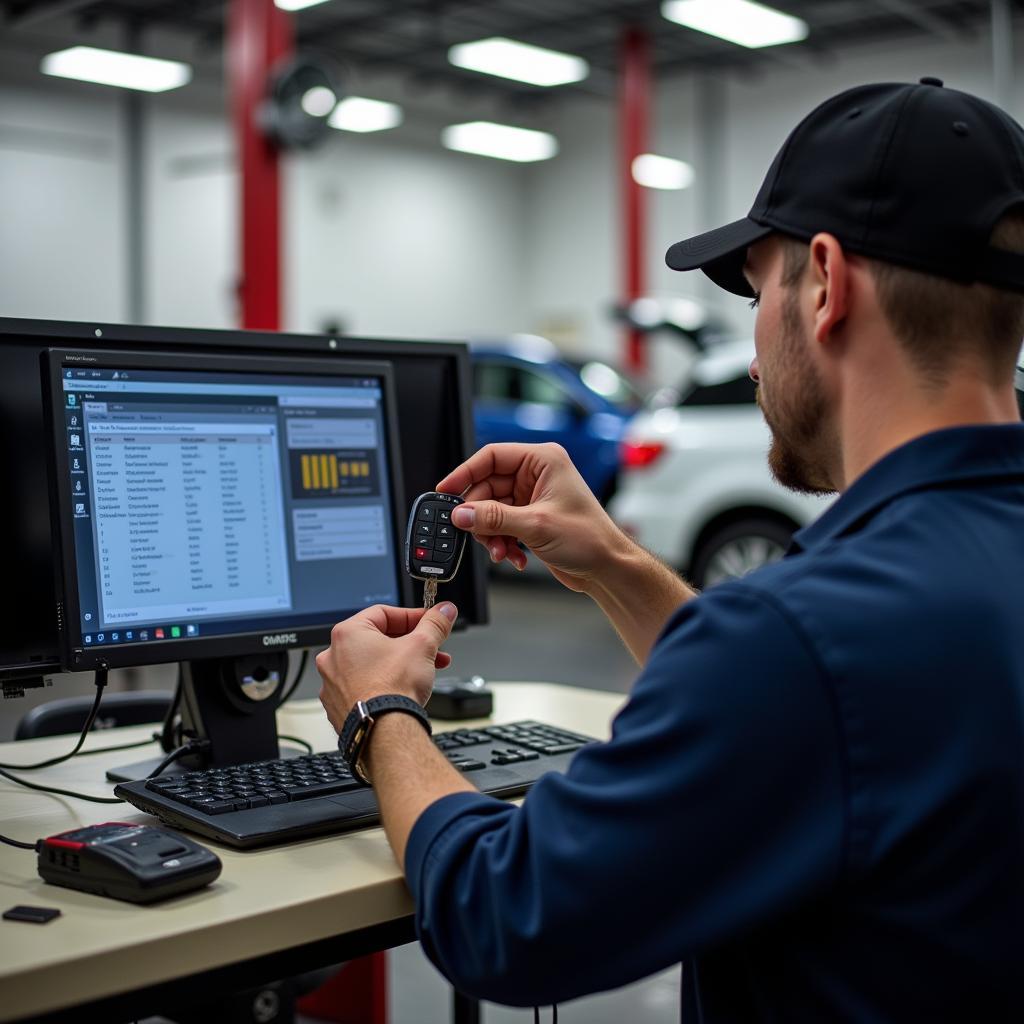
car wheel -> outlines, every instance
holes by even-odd
[[[731,523],[715,531],[703,541],[693,560],[690,576],[692,584],[698,589],[705,589],[725,579],[737,578],[781,558],[787,548],[794,529],[775,520],[760,518],[751,518]]]

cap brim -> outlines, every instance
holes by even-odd
[[[743,274],[747,247],[772,233],[775,229],[745,218],[675,244],[666,252],[666,263],[672,269],[682,271],[701,269],[715,284],[738,296],[751,297],[755,294]]]

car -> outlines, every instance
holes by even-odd
[[[537,335],[517,335],[503,339],[472,342],[470,348],[473,372],[474,418],[479,446],[497,442],[558,443],[563,446],[592,491],[605,504],[615,491],[619,470],[620,444],[625,428],[641,401],[627,380],[613,368],[597,360],[578,364],[563,358],[553,343]]]
[[[710,346],[696,360],[677,404],[639,413],[630,423],[623,438],[621,483],[608,509],[614,520],[641,544],[679,570],[700,590],[782,558],[793,532],[816,518],[832,499],[797,494],[782,487],[771,477],[766,458],[771,436],[755,399],[755,385],[747,372],[755,351],[751,340],[729,340]]]

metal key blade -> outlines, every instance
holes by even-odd
[[[424,584],[424,609],[428,610],[435,604],[438,585],[438,581],[434,578],[428,578]]]

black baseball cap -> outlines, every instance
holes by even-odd
[[[854,87],[820,104],[792,131],[773,161],[747,218],[674,244],[665,255],[668,266],[677,270],[702,269],[716,284],[735,294],[749,297],[754,294],[742,272],[747,247],[776,231],[807,242],[818,232],[832,233],[849,252],[964,282],[981,282],[1024,293],[1024,257],[989,246],[993,226],[1013,207],[1024,204],[1024,128],[997,106],[969,94],[944,87],[938,78],[922,78],[920,84],[884,83]]]

